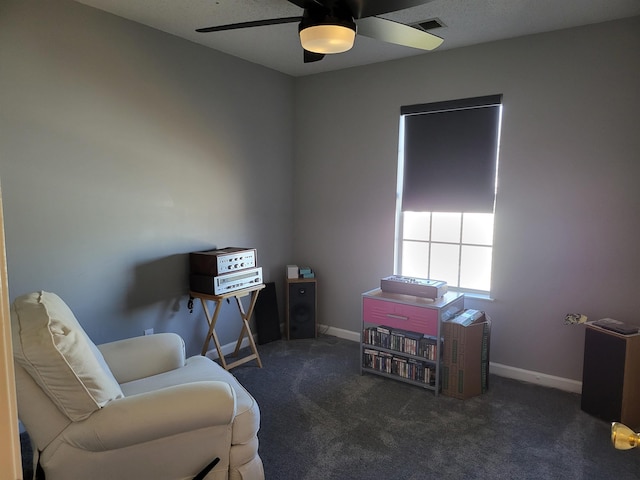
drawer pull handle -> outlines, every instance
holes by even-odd
[[[399,315],[390,314],[386,314],[387,317],[400,320],[407,321],[408,319],[408,317]]]

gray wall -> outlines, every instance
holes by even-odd
[[[496,363],[575,380],[581,380],[584,328],[563,325],[564,314],[577,311],[595,319],[606,316],[639,323],[640,299],[638,295],[640,212],[640,137],[637,117],[640,107],[640,18],[626,20],[424,55],[408,59],[301,78],[296,83],[296,166],[294,228],[296,258],[317,268],[319,277],[321,323],[356,332],[360,329],[360,293],[378,286],[380,277],[392,274],[399,107],[403,105],[503,93],[504,108],[494,245],[493,302],[467,301],[468,306],[485,310],[493,319],[491,360]]]
[[[42,289],[58,293],[71,307],[91,337],[98,343],[142,334],[145,328],[182,333],[191,353],[199,353],[207,326],[199,304],[191,315],[187,308],[188,252],[215,247],[238,246],[256,247],[266,280],[281,283],[292,249],[292,240],[293,80],[289,77],[70,1],[2,1],[0,10],[0,177],[2,184],[11,301],[18,295]],[[235,305],[224,305],[218,326],[222,344],[235,340],[241,325]]]
[[[392,273],[398,118],[401,105],[497,93],[504,94],[504,118],[495,240],[493,302],[468,302],[469,306],[485,309],[493,319],[492,362],[577,380],[581,377],[583,328],[562,325],[566,312],[581,312],[593,319],[606,316],[638,322],[639,210],[640,139],[636,113],[640,108],[640,18],[424,55],[405,60],[294,79],[70,1],[1,0],[0,9],[0,178],[2,182],[11,298],[40,288],[59,293],[71,306],[91,336],[99,342],[141,334],[145,328],[182,333],[192,354],[199,351],[206,326],[199,308],[187,311],[187,252],[217,246],[256,246],[266,279],[277,282],[281,304],[283,265],[293,262],[313,266],[319,277],[319,322],[357,333],[360,329],[360,293],[377,286],[381,277]],[[225,305],[220,323],[223,344],[232,341],[240,329],[231,305]]]

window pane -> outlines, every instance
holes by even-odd
[[[474,213],[465,213],[463,217],[463,226],[462,243],[486,245],[492,245],[493,237],[493,223],[494,215],[492,214]]]
[[[490,291],[492,247],[462,246],[462,263],[460,279],[460,287],[478,290]]]
[[[407,239],[428,241],[429,239],[430,216],[429,212],[403,212],[403,239]]]
[[[460,213],[437,213],[433,212],[432,236],[431,241],[446,242],[460,243],[461,218],[462,214]]]
[[[432,243],[431,252],[431,266],[429,274],[430,279],[446,281],[449,286],[458,286],[458,270],[460,246],[456,245],[442,244]]]
[[[428,261],[429,245],[428,243],[420,242],[404,241],[403,246],[401,272],[403,276],[417,277],[422,278],[427,278],[429,265]]]

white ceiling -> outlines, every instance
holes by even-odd
[[[301,15],[302,9],[284,0],[75,0],[85,4],[200,44],[294,76],[300,76],[428,53],[420,50],[388,44],[358,35],[354,48],[346,53],[328,56],[320,62],[304,64],[302,60],[302,49],[299,43],[296,23],[267,26],[215,33],[196,33],[196,28],[240,22]],[[444,43],[433,52],[503,39],[640,15],[640,0],[431,0],[426,4],[383,16],[390,19],[410,24],[433,18],[439,18],[446,27],[431,31],[445,39]]]

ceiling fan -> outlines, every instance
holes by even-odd
[[[379,17],[377,16],[427,3],[431,0],[287,0],[291,3],[303,9],[302,16],[260,20],[195,29],[196,32],[205,33],[279,24],[300,22],[298,26],[300,41],[304,51],[304,63],[320,61],[325,55],[345,52],[352,48],[357,34],[390,43],[431,51],[442,43],[443,39],[426,31]]]

